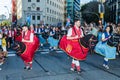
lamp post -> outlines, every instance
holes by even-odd
[[[46,16],[43,14],[43,24],[45,25]]]
[[[118,14],[118,0],[116,0],[116,25],[118,22],[119,17]]]
[[[104,8],[105,10],[104,5],[103,3],[106,1],[104,0],[99,0],[100,2],[99,7],[100,19],[102,20],[102,24],[104,24],[104,17],[105,11]]]
[[[8,18],[9,16],[9,10],[7,6],[3,6],[7,9],[8,13]]]

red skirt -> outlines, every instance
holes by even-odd
[[[20,36],[15,36],[15,41],[20,41],[21,43],[22,39],[22,35],[18,35]]]
[[[68,41],[67,36],[63,36],[60,41],[59,43],[59,47],[64,51],[70,56],[75,59],[80,60],[85,60],[87,56],[87,54],[89,50],[90,49],[86,48],[79,43],[78,40],[69,40]]]
[[[35,52],[38,48],[39,46],[39,41],[37,37],[35,35],[34,40],[32,43],[25,43],[27,42],[23,43],[26,45],[26,50],[23,52],[24,53],[19,56],[21,57],[23,61],[28,62],[32,62]]]

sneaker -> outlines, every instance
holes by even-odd
[[[30,67],[27,69],[28,71],[32,70],[32,67]]]
[[[49,48],[49,51],[53,51],[53,48]]]
[[[109,66],[107,64],[105,68],[108,69],[109,69]]]
[[[104,64],[103,63],[103,67],[106,67],[104,68],[109,69],[109,66]]]
[[[43,44],[41,44],[41,47],[43,47]]]
[[[104,65],[103,63],[103,67],[106,67],[105,63]]]
[[[79,74],[83,71],[77,71],[77,74]]]
[[[27,68],[28,67],[24,67],[25,71]]]
[[[30,67],[27,66],[23,68],[25,69],[26,70]]]
[[[2,62],[0,64],[1,65],[4,63]]]
[[[120,53],[116,53],[117,57],[119,54]]]
[[[71,71],[76,71],[72,68],[70,68]]]

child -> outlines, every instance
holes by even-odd
[[[4,53],[4,57],[7,57],[7,48],[6,50],[7,45],[6,40],[7,36],[4,34],[3,33],[2,44],[2,48]]]

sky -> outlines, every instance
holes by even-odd
[[[92,0],[81,0],[82,5],[83,4],[87,3],[91,1],[94,1]]]
[[[11,0],[0,0],[0,16],[1,14],[5,14],[7,16],[7,19],[9,16],[8,13],[11,13]],[[81,0],[81,2],[82,4],[88,3],[89,1],[92,1],[92,0]],[[7,6],[7,8],[5,8],[4,6]],[[9,12],[8,12],[9,9]],[[9,8],[7,9],[7,8]]]
[[[8,19],[9,15],[7,14],[11,13],[11,0],[0,0],[0,15],[3,14],[5,14]],[[7,8],[3,7],[6,6],[7,6]],[[9,13],[8,11],[9,9]]]

